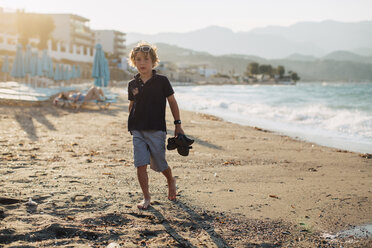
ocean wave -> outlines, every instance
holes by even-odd
[[[312,135],[324,136],[324,139],[329,138],[343,139],[346,142],[369,143],[372,151],[372,113],[367,111],[371,110],[361,102],[348,102],[348,94],[340,93],[340,86],[337,85],[337,90],[333,90],[334,86],[328,87],[326,92],[322,94],[319,87],[324,88],[324,84],[319,83],[302,87],[283,88],[279,87],[221,86],[208,86],[176,87],[177,99],[181,108],[215,115],[229,121],[247,125],[259,125],[272,130],[287,133],[287,134],[296,129],[296,135],[307,138]],[[336,99],[335,93],[345,98],[343,99]],[[359,88],[354,90],[361,92]],[[363,98],[363,94],[359,97]]]

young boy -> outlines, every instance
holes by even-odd
[[[147,165],[150,164],[151,169],[161,173],[166,177],[168,185],[168,200],[176,200],[176,182],[171,170],[167,163],[165,156],[166,123],[165,119],[166,101],[167,100],[174,118],[175,130],[175,135],[184,133],[181,126],[180,115],[179,109],[175,98],[173,89],[167,77],[157,74],[154,69],[157,65],[159,61],[156,47],[147,43],[141,42],[130,51],[129,58],[130,64],[138,69],[138,73],[128,85],[129,114],[128,123],[128,129],[133,136],[134,158],[134,164],[137,169],[138,180],[142,190],[144,198],[137,206],[140,209],[147,209],[151,202],[148,182]]]

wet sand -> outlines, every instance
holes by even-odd
[[[114,242],[123,247],[291,247],[366,247],[371,245],[371,239],[357,239],[350,237],[333,240],[322,236],[326,233],[333,234],[356,225],[372,223],[372,160],[369,156],[316,145],[259,129],[225,122],[214,116],[182,111],[183,128],[188,136],[196,140],[188,157],[182,157],[175,151],[167,151],[168,161],[177,179],[178,196],[176,202],[167,201],[166,179],[160,174],[149,171],[152,205],[149,210],[141,211],[135,207],[142,197],[133,166],[131,137],[127,130],[126,122],[128,114],[126,97],[122,96],[109,110],[100,110],[93,106],[84,108],[76,114],[74,110],[55,107],[50,101],[31,105],[0,100],[0,247],[104,247]],[[168,138],[173,132],[173,122],[169,109],[167,114]]]

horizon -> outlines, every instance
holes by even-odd
[[[0,6],[6,11],[11,10],[22,9],[27,12],[42,13],[72,13],[90,19],[89,25],[91,29],[97,30],[102,29],[111,29],[129,33],[153,34],[164,33],[184,33],[202,29],[212,26],[227,28],[235,32],[247,32],[257,28],[272,26],[288,27],[300,22],[321,22],[329,20],[339,22],[354,23],[372,20],[370,13],[372,6],[372,1],[364,0],[349,1],[345,0],[316,0],[310,1],[286,0],[282,1],[266,0],[261,1],[257,0],[246,1],[242,0],[206,0],[202,1],[192,0],[160,0],[155,5],[149,0],[143,0],[140,4],[127,0],[105,0],[105,12],[102,13],[102,8],[86,8],[92,5],[92,1],[84,0],[78,1],[68,0],[62,1],[38,0],[0,0]],[[94,6],[100,6],[97,2]]]

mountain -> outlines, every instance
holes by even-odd
[[[218,72],[224,74],[237,73],[244,75],[249,63],[254,62],[261,64],[270,64],[274,67],[280,65],[284,66],[286,71],[292,70],[298,73],[302,81],[349,81],[372,82],[372,65],[369,63],[365,63],[358,61],[351,61],[351,58],[358,58],[358,55],[341,52],[332,53],[327,55],[323,58],[308,57],[300,54],[296,54],[285,59],[274,59],[270,60],[256,56],[246,55],[238,55],[234,54],[217,56],[204,52],[200,52],[189,49],[163,43],[156,43],[160,59],[163,62],[175,63],[179,66],[190,65],[206,66],[209,68],[216,68]],[[341,59],[338,54],[351,55],[344,57],[345,61],[340,61],[336,59]],[[133,44],[127,47],[131,49]]]
[[[350,51],[358,55],[363,56],[372,56],[372,48],[356,48],[358,49],[354,49]]]
[[[311,56],[321,57],[331,52],[339,50],[354,51],[352,50],[364,49],[365,51],[372,50],[372,21],[366,21],[354,23],[346,23],[331,21],[324,21],[322,22],[301,22],[288,27],[271,26],[263,28],[259,28],[245,32],[234,32],[227,28],[216,26],[212,26],[190,32],[182,33],[161,33],[152,35],[148,35],[137,33],[127,33],[127,40],[128,44],[144,40],[153,43],[161,42],[186,48],[196,51],[202,51],[210,53],[214,55],[239,54],[252,55],[268,58],[284,58],[296,53]]]
[[[220,73],[224,74],[232,72],[244,73],[249,62],[257,62],[263,64],[267,64],[269,61],[266,59],[255,56],[241,55],[224,55],[218,56],[212,55],[206,52],[200,52],[189,49],[163,43],[156,43],[158,50],[159,57],[161,62],[168,62],[175,63],[179,65],[194,65],[205,66],[217,69]],[[128,46],[130,49],[133,45]]]
[[[277,35],[293,42],[300,43],[312,44],[328,53],[337,50],[350,50],[363,47],[372,48],[371,42],[372,40],[372,21],[367,21],[352,23],[346,23],[327,20],[328,21],[316,22],[301,22],[288,27],[270,27],[254,29],[249,33],[264,35],[270,34],[271,35]],[[310,53],[302,53],[306,55]]]
[[[299,53],[296,53],[292,54],[286,58],[287,60],[298,61],[315,61],[317,58],[313,56],[298,54]]]
[[[330,53],[325,56],[322,57],[323,60],[327,60],[344,61],[358,62],[364,63],[368,63],[372,64],[372,56],[366,57],[368,56],[361,56],[351,52],[345,51],[336,51],[331,53]]]

